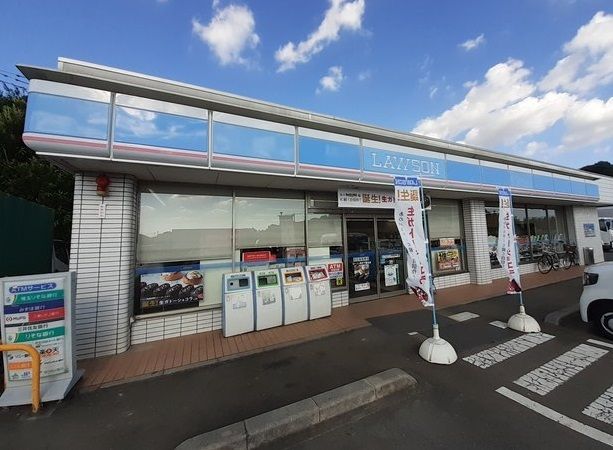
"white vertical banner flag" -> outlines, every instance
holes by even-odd
[[[509,294],[515,294],[521,292],[520,276],[518,267],[517,252],[515,243],[516,239],[514,227],[512,208],[512,194],[509,188],[499,188],[499,224],[498,235],[497,252],[496,257],[507,274],[509,281],[507,292]]]
[[[424,306],[432,306],[430,266],[427,257],[427,244],[422,213],[421,190],[421,183],[419,177],[395,177],[395,219],[403,244],[407,251],[407,284]]]

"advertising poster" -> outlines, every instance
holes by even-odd
[[[513,294],[521,292],[520,277],[518,266],[517,253],[512,210],[511,195],[510,189],[506,188],[499,188],[499,236],[496,255],[502,267],[508,275],[509,283],[506,293]]]
[[[376,276],[376,270],[374,266],[375,261],[373,252],[367,252],[356,255],[350,258],[349,270],[354,283],[354,291],[365,291],[371,289],[371,281],[374,281]]]
[[[584,237],[595,237],[596,235],[596,228],[595,223],[584,223],[583,225],[584,233]]]
[[[386,287],[397,286],[399,283],[398,275],[399,271],[398,268],[398,264],[390,264],[384,266],[384,279]]]
[[[340,286],[344,286],[344,266],[343,261],[339,260],[337,261],[331,261],[327,263],[327,267],[330,280],[331,280],[333,285]]]
[[[433,251],[433,257],[437,271],[438,272],[453,271],[457,271],[461,270],[460,254],[458,249],[445,249]]]
[[[431,277],[427,254],[427,249],[421,202],[421,180],[417,177],[395,177],[395,221],[401,236],[403,244],[407,251],[407,284],[424,306],[433,306],[433,300],[431,296]]]
[[[21,282],[5,283],[3,308],[5,333],[3,340],[7,343],[27,344],[33,346],[41,355],[41,377],[59,374],[68,371],[66,352],[64,289],[64,278],[51,278],[44,282],[31,283]],[[26,353],[18,352],[8,352],[6,357],[7,361],[7,379],[12,381],[29,380],[32,376],[32,360]]]
[[[361,208],[377,208],[392,209],[394,206],[394,201],[393,192],[387,191],[370,191],[350,189],[338,189],[338,207]]]
[[[156,264],[155,266],[141,267],[136,271],[139,276],[139,283],[137,294],[141,312],[153,312],[194,307],[199,306],[200,302],[204,300],[204,283],[203,272],[199,261],[181,262],[166,263],[162,265]]]

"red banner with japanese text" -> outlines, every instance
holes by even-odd
[[[431,293],[431,277],[427,254],[427,244],[422,213],[421,190],[421,183],[419,177],[395,177],[395,219],[403,244],[407,251],[407,283],[409,287],[417,296],[423,306],[433,306],[433,299]]]
[[[507,291],[508,294],[515,294],[521,292],[520,275],[518,265],[516,244],[512,208],[512,195],[510,189],[506,188],[499,188],[499,222],[497,251],[496,256],[502,267],[505,271],[509,280]]]

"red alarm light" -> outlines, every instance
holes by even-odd
[[[106,175],[102,174],[103,175],[99,175],[96,179],[97,189],[97,195],[102,196],[104,196],[103,197],[108,195],[108,187],[110,184],[110,180]]]

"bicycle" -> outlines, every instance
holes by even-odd
[[[557,270],[561,267],[566,270],[570,268],[571,264],[571,259],[567,256],[569,252],[562,254],[562,257],[556,252],[548,248],[543,248],[543,252],[541,256],[537,261],[537,266],[540,273],[545,274],[549,273],[552,269]]]
[[[568,244],[564,244],[563,247],[565,253],[565,257],[569,260],[569,268],[574,265],[579,265],[579,262],[577,256],[577,247],[576,245]]]

